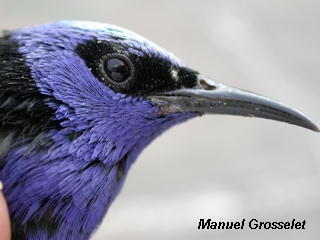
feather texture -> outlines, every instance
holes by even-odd
[[[52,24],[18,30],[0,39],[0,130],[1,134],[0,155],[0,178],[4,183],[12,221],[14,239],[23,240],[50,239],[55,240],[68,239],[87,240],[100,222],[120,190],[129,169],[143,148],[164,131],[174,125],[197,115],[191,113],[162,115],[159,108],[143,97],[147,94],[162,89],[178,88],[183,84],[194,84],[193,72],[189,71],[190,77],[178,84],[170,77],[172,68],[186,68],[170,54],[137,35],[105,25],[96,25],[72,22],[61,22]],[[93,44],[96,51],[106,54],[110,51],[128,55],[140,73],[128,89],[118,92],[116,87],[106,84],[97,72],[96,61],[88,51],[92,49]]]

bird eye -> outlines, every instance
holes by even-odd
[[[100,65],[103,74],[107,81],[111,82],[112,84],[116,84],[116,85],[125,83],[129,79],[130,79],[133,74],[133,66],[131,62],[126,56],[121,55],[117,55],[111,54],[113,55],[107,55],[102,57]]]

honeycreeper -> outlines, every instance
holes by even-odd
[[[4,193],[8,203],[12,224],[13,239],[22,240],[87,240],[99,225],[111,204],[119,192],[130,168],[141,151],[153,140],[170,127],[203,114],[227,114],[257,117],[276,120],[319,131],[315,124],[300,112],[262,96],[227,86],[207,78],[185,65],[173,55],[137,34],[116,26],[92,22],[70,21],[62,21],[48,24],[4,32],[0,39],[0,179],[4,184]]]

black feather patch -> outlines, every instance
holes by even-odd
[[[147,96],[156,93],[179,89],[184,87],[191,88],[196,86],[197,78],[197,72],[185,67],[178,66],[170,61],[170,59],[166,59],[159,56],[156,52],[153,54],[144,53],[143,48],[137,48],[135,52],[141,52],[138,55],[130,52],[128,46],[123,42],[115,42],[101,41],[96,39],[94,40],[88,41],[78,46],[76,50],[78,54],[86,63],[88,67],[96,77],[106,84],[111,88],[117,92],[121,92],[133,96]],[[118,86],[109,82],[104,80],[103,74],[101,72],[101,59],[112,54],[123,55],[130,60],[134,68],[134,72],[133,76],[125,86]]]
[[[11,39],[9,35],[6,35],[0,38],[0,170],[4,163],[2,160],[12,145],[20,141],[31,141],[37,136],[44,136],[43,131],[47,130],[58,123],[51,120],[54,113],[45,103],[45,96],[40,93],[34,81],[31,76],[30,70],[21,54],[18,51],[18,45]],[[37,138],[42,143],[44,139]]]

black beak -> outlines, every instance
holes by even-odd
[[[184,88],[172,91],[165,92],[147,97],[153,102],[159,105],[163,113],[184,112],[195,112],[201,114],[222,114],[237,115],[270,119],[284,122],[300,126],[314,131],[319,132],[319,128],[307,117],[299,111],[267,98],[253,93],[230,87],[203,77],[199,75],[198,78],[196,87],[192,88]]]

